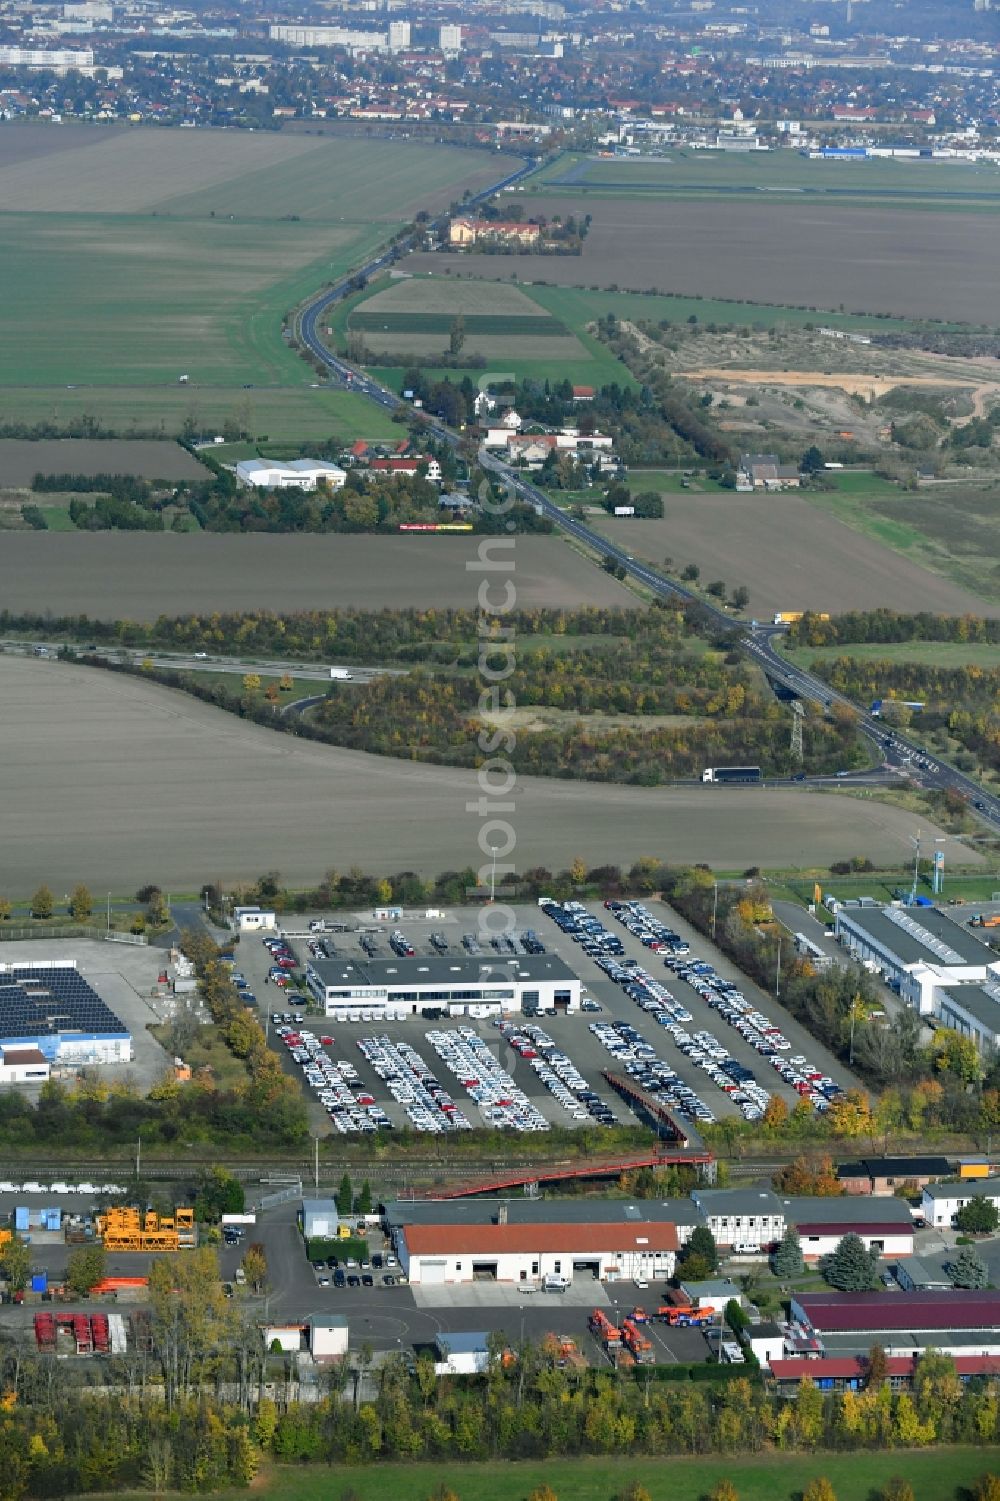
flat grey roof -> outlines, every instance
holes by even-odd
[[[943,987],[943,994],[953,1001],[960,1008],[995,1035],[1000,1034],[1000,1002],[982,986],[972,983],[967,983]]]
[[[942,959],[932,944],[922,942],[918,933],[908,931],[887,916],[885,907],[842,908],[837,918],[868,933],[876,943],[893,954],[904,964],[922,963],[986,965],[996,961],[996,954],[973,933],[934,908],[908,907],[899,909],[931,938],[945,944],[959,956],[959,961]]]
[[[1000,1175],[987,1178],[943,1181],[927,1185],[922,1191],[933,1199],[945,1199],[986,1194],[992,1196],[1000,1195]]]
[[[385,1217],[391,1228],[410,1224],[441,1225],[484,1225],[494,1223],[499,1209],[505,1205],[508,1223],[513,1225],[562,1224],[629,1224],[658,1223],[694,1225],[703,1223],[703,1217],[689,1199],[636,1201],[603,1199],[464,1198],[445,1200],[396,1200],[386,1206]]]
[[[782,1213],[782,1204],[768,1184],[757,1187],[726,1189],[694,1189],[691,1196],[705,1214],[723,1216],[761,1214],[776,1215]]]
[[[557,955],[521,955],[509,959],[439,956],[394,957],[390,958],[310,960],[308,968],[325,987],[354,986],[391,986],[456,983],[461,984],[494,984],[516,981],[577,981],[576,973]]]
[[[912,1228],[913,1222],[909,1207],[906,1201],[892,1197],[856,1195],[841,1197],[792,1196],[786,1198],[778,1197],[778,1202],[787,1219],[794,1223],[835,1224],[845,1223],[898,1224],[902,1227]]]

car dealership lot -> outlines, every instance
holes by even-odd
[[[360,1011],[358,1022],[337,1022],[319,1015],[302,985],[290,993],[266,979],[272,958],[256,937],[245,937],[236,958],[270,1030],[272,1015],[304,1018],[278,1024],[312,1036],[312,1086],[285,1046],[286,1066],[306,1083],[316,1121],[338,1129],[317,1091],[346,1091],[334,1104],[346,1108],[348,1125],[358,1118],[345,1093],[371,1098],[359,1107],[369,1121],[388,1118],[393,1127],[450,1130],[447,1118],[465,1117],[473,1127],[510,1124],[504,1114],[512,1109],[527,1130],[535,1114],[554,1126],[592,1125],[596,1117],[578,1095],[580,1078],[604,1114],[619,1120],[631,1120],[630,1110],[602,1076],[605,1069],[621,1072],[622,1058],[609,1052],[606,1029],[625,1025],[648,1062],[651,1056],[674,1075],[681,1099],[696,1097],[708,1119],[736,1113],[755,1120],[770,1094],[779,1094],[791,1108],[801,1096],[755,1047],[749,1024],[740,1029],[700,994],[701,977],[682,978],[597,900],[580,904],[590,925],[598,924],[615,943],[603,946],[576,941],[534,903],[516,904],[514,936],[494,947],[478,923],[484,912],[460,908],[432,918],[404,916],[383,922],[347,914],[336,919],[349,931],[309,933],[307,919],[289,921],[291,947],[301,970],[321,942],[332,956],[361,960],[414,950],[415,955],[497,958],[543,948],[568,963],[583,981],[583,1009],[578,1013],[510,1018],[502,1030],[494,1018],[437,1016],[388,1022]],[[771,996],[766,996],[665,904],[650,900],[645,905],[651,919],[666,925],[687,945],[686,967],[701,959],[744,997],[748,1010],[762,1015],[789,1045],[776,1054],[781,1061],[804,1057],[816,1072],[847,1088],[855,1081]],[[399,1073],[384,1074],[385,1057],[401,1048],[414,1054],[450,1108],[442,1114],[432,1097],[415,1100],[389,1084]],[[671,1015],[661,1022],[600,965],[609,958],[644,974],[671,997]],[[490,1078],[468,1089],[462,1080],[481,1078],[469,1064],[478,1060]],[[330,1078],[329,1069],[340,1062],[355,1070],[353,1077]],[[537,1028],[550,1046],[538,1046],[531,1029]],[[419,1121],[407,1114],[416,1105]]]

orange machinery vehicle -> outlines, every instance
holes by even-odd
[[[662,1305],[657,1311],[656,1317],[660,1322],[665,1322],[672,1327],[700,1327],[712,1323],[713,1317],[711,1309],[701,1309],[688,1304],[671,1305]]]
[[[621,1331],[607,1318],[601,1309],[595,1309],[590,1316],[588,1322],[591,1333],[610,1353],[612,1349],[620,1348],[622,1341]]]
[[[622,1325],[621,1334],[626,1346],[636,1360],[642,1363],[651,1363],[654,1359],[653,1345],[651,1341],[631,1319],[625,1319]]]
[[[175,1252],[183,1245],[193,1245],[195,1236],[194,1211],[190,1208],[178,1208],[173,1216],[160,1216],[151,1211],[142,1214],[134,1207],[113,1207],[96,1217],[97,1232],[106,1250],[118,1252]]]

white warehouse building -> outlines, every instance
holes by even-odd
[[[526,1002],[530,1007],[555,1008],[568,1013],[579,1010],[582,983],[563,961],[554,955],[521,956],[508,959],[485,959],[417,956],[362,960],[340,959],[309,961],[306,972],[307,987],[329,1016],[339,1020],[390,1020],[431,1013],[459,1016],[483,1017],[520,1012]]]
[[[922,1015],[943,1018],[945,991],[950,987],[980,986],[990,979],[1000,979],[1000,958],[973,933],[934,908],[866,905],[841,906],[836,911],[835,935],[854,958],[877,969],[887,984]],[[980,1031],[969,1028],[970,1035],[980,1035]],[[1000,1031],[1000,1009],[998,1005],[998,1027]]]
[[[547,1202],[526,1200],[465,1200],[461,1201],[399,1201],[386,1207],[386,1223],[401,1265],[411,1284],[448,1284],[490,1281],[512,1284],[534,1284],[549,1276],[571,1284],[575,1277],[606,1280],[665,1279],[673,1274],[680,1236],[668,1203],[601,1200]]]
[[[277,489],[296,488],[313,492],[321,483],[334,490],[342,489],[346,481],[346,471],[329,461],[306,459],[300,459],[284,462],[251,459],[240,461],[236,466],[236,479],[242,486],[272,490]]]

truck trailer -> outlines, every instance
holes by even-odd
[[[715,784],[730,783],[759,783],[763,780],[760,766],[731,766],[729,767],[707,767],[702,770],[702,782]]]

